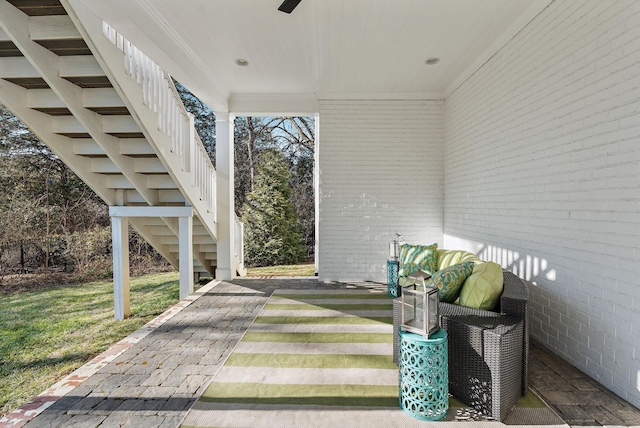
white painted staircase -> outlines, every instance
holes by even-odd
[[[79,16],[65,1],[55,0],[0,0],[0,101],[22,121],[111,207],[114,218],[125,218],[145,239],[174,266],[187,273],[214,275],[217,265],[218,223],[217,219],[216,172],[194,128],[192,116],[186,112],[169,76],[152,61],[111,28],[91,15]],[[235,217],[234,240],[231,268],[235,274],[244,274],[242,255],[242,225]],[[190,262],[180,263],[180,238],[190,244]],[[181,236],[179,229],[182,224],[192,227],[192,234]],[[182,279],[181,297],[188,293]],[[189,222],[181,222],[181,218],[191,218]],[[177,210],[166,207],[184,207]]]

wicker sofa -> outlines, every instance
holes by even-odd
[[[450,303],[441,302],[439,306],[440,325],[448,332],[449,392],[462,401],[477,410],[498,420],[503,420],[522,394],[526,393],[528,385],[528,359],[529,343],[527,306],[529,294],[526,282],[510,272],[503,271],[503,291],[499,301],[499,306],[493,311],[481,310]],[[394,299],[394,331],[398,331],[400,322],[401,298]],[[397,334],[394,334],[394,360],[397,364],[398,353]]]

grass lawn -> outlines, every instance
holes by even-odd
[[[178,301],[179,295],[179,278],[177,272],[147,275],[131,279],[131,318],[123,321],[114,321],[113,294],[113,282],[107,281],[52,286],[34,291],[21,291],[8,294],[0,294],[0,416],[20,406],[52,385],[65,375],[82,365],[117,341],[134,331]]]
[[[294,265],[271,266],[265,267],[247,268],[247,277],[272,276],[314,276],[315,272],[314,262],[309,263]]]

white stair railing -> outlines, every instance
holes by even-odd
[[[166,73],[154,62],[108,24],[103,22],[103,32],[113,45],[124,52],[124,67],[127,74],[141,86],[143,94],[143,103],[150,109],[158,114],[158,130],[171,138],[171,152],[181,159],[181,166],[184,171],[191,173],[192,177],[191,185],[197,188],[199,199],[205,203],[208,211],[213,214],[216,222],[216,172],[196,130],[193,121],[193,115],[187,112],[174,85],[170,76]]]

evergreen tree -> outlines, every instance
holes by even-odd
[[[273,148],[261,152],[261,159],[255,179],[254,190],[250,192],[242,211],[242,220],[245,225],[245,259],[248,265],[258,266],[292,264],[302,261],[306,255],[305,245],[301,232],[298,217],[291,202],[291,188],[289,182],[289,172],[283,155]]]

